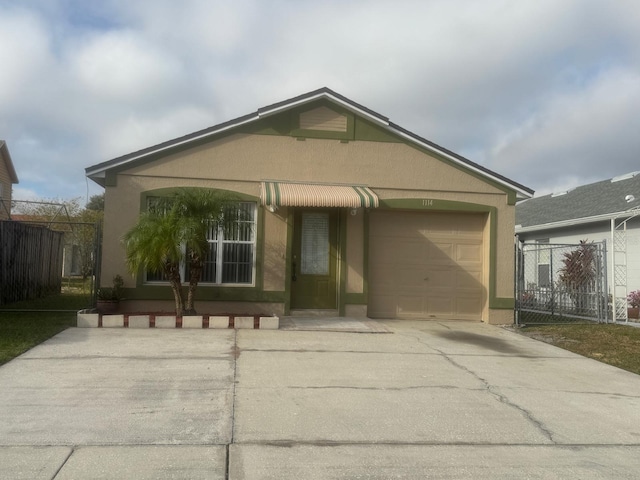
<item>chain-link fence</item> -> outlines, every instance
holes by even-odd
[[[95,306],[97,269],[99,256],[99,224],[83,222],[64,221],[20,220],[22,221],[2,221],[0,231],[0,311],[74,311]]]
[[[610,315],[611,307],[607,287],[606,242],[597,243],[561,244],[538,243],[521,245],[517,241],[516,256],[516,324],[523,324],[593,322],[606,322]]]

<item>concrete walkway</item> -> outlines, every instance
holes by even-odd
[[[378,334],[333,331],[199,330],[139,330],[69,329],[0,368],[0,478],[13,479],[177,479],[470,478],[637,478],[640,467],[640,377],[496,327],[466,322],[386,322]]]

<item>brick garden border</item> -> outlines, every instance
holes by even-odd
[[[106,315],[89,311],[79,311],[77,315],[77,327],[84,328],[129,328],[133,329],[146,328],[171,329],[227,329],[231,328],[240,329],[279,329],[279,317],[275,316],[251,315],[209,315],[179,316],[167,314],[141,314],[137,313]]]

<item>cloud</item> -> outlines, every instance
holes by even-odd
[[[111,158],[132,152],[167,140],[176,137],[177,133],[184,134],[190,133],[212,124],[212,117],[207,112],[197,108],[186,107],[181,109],[171,111],[159,117],[151,116],[142,116],[132,115],[123,119],[118,123],[111,124],[108,128],[101,132],[97,145],[99,150],[106,153]]]
[[[84,41],[70,60],[70,66],[79,83],[79,87],[86,89],[87,96],[92,96],[94,101],[107,101],[139,106],[156,102],[164,96],[171,95],[181,85],[181,65],[175,58],[163,53],[161,49],[152,44],[135,32],[127,31],[111,31],[104,33],[100,33]]]
[[[49,41],[45,25],[39,20],[38,16],[21,9],[14,9],[4,10],[0,9],[0,63],[3,72],[0,76],[0,104],[5,111],[14,112],[19,108],[29,87],[33,87],[35,81],[40,75],[44,75],[50,67]]]
[[[564,93],[550,99],[546,105],[520,125],[510,131],[506,131],[493,148],[488,162],[491,167],[508,175],[523,177],[522,181],[546,186],[539,193],[548,193],[552,190],[576,186],[577,182],[587,183],[615,176],[636,169],[640,160],[640,118],[637,113],[640,109],[640,73],[632,71],[610,71],[598,78],[582,90]]]
[[[14,185],[12,192],[12,200],[26,200],[30,201],[37,200],[42,198],[40,193],[34,190],[26,188],[22,188]]]
[[[512,2],[507,0],[471,1],[419,0],[289,1],[137,0],[106,0],[100,3],[75,0],[5,0],[0,8],[0,61],[8,75],[0,75],[0,138],[7,140],[23,189],[40,192],[45,197],[85,195],[84,167],[249,113],[258,108],[326,85],[422,136],[539,191],[601,179],[635,169],[637,162],[640,58],[640,11],[631,0],[606,3],[594,0]]]

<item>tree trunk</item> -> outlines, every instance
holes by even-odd
[[[170,283],[174,295],[176,311],[176,316],[182,316],[184,308],[184,301],[182,292],[182,288],[179,269],[178,265],[172,263],[165,265],[165,274]]]
[[[189,285],[187,299],[185,307],[185,314],[191,315],[195,315],[196,311],[194,307],[194,297],[197,286],[201,278],[202,274],[203,266],[203,262],[198,258],[193,258],[190,264],[190,272]]]

